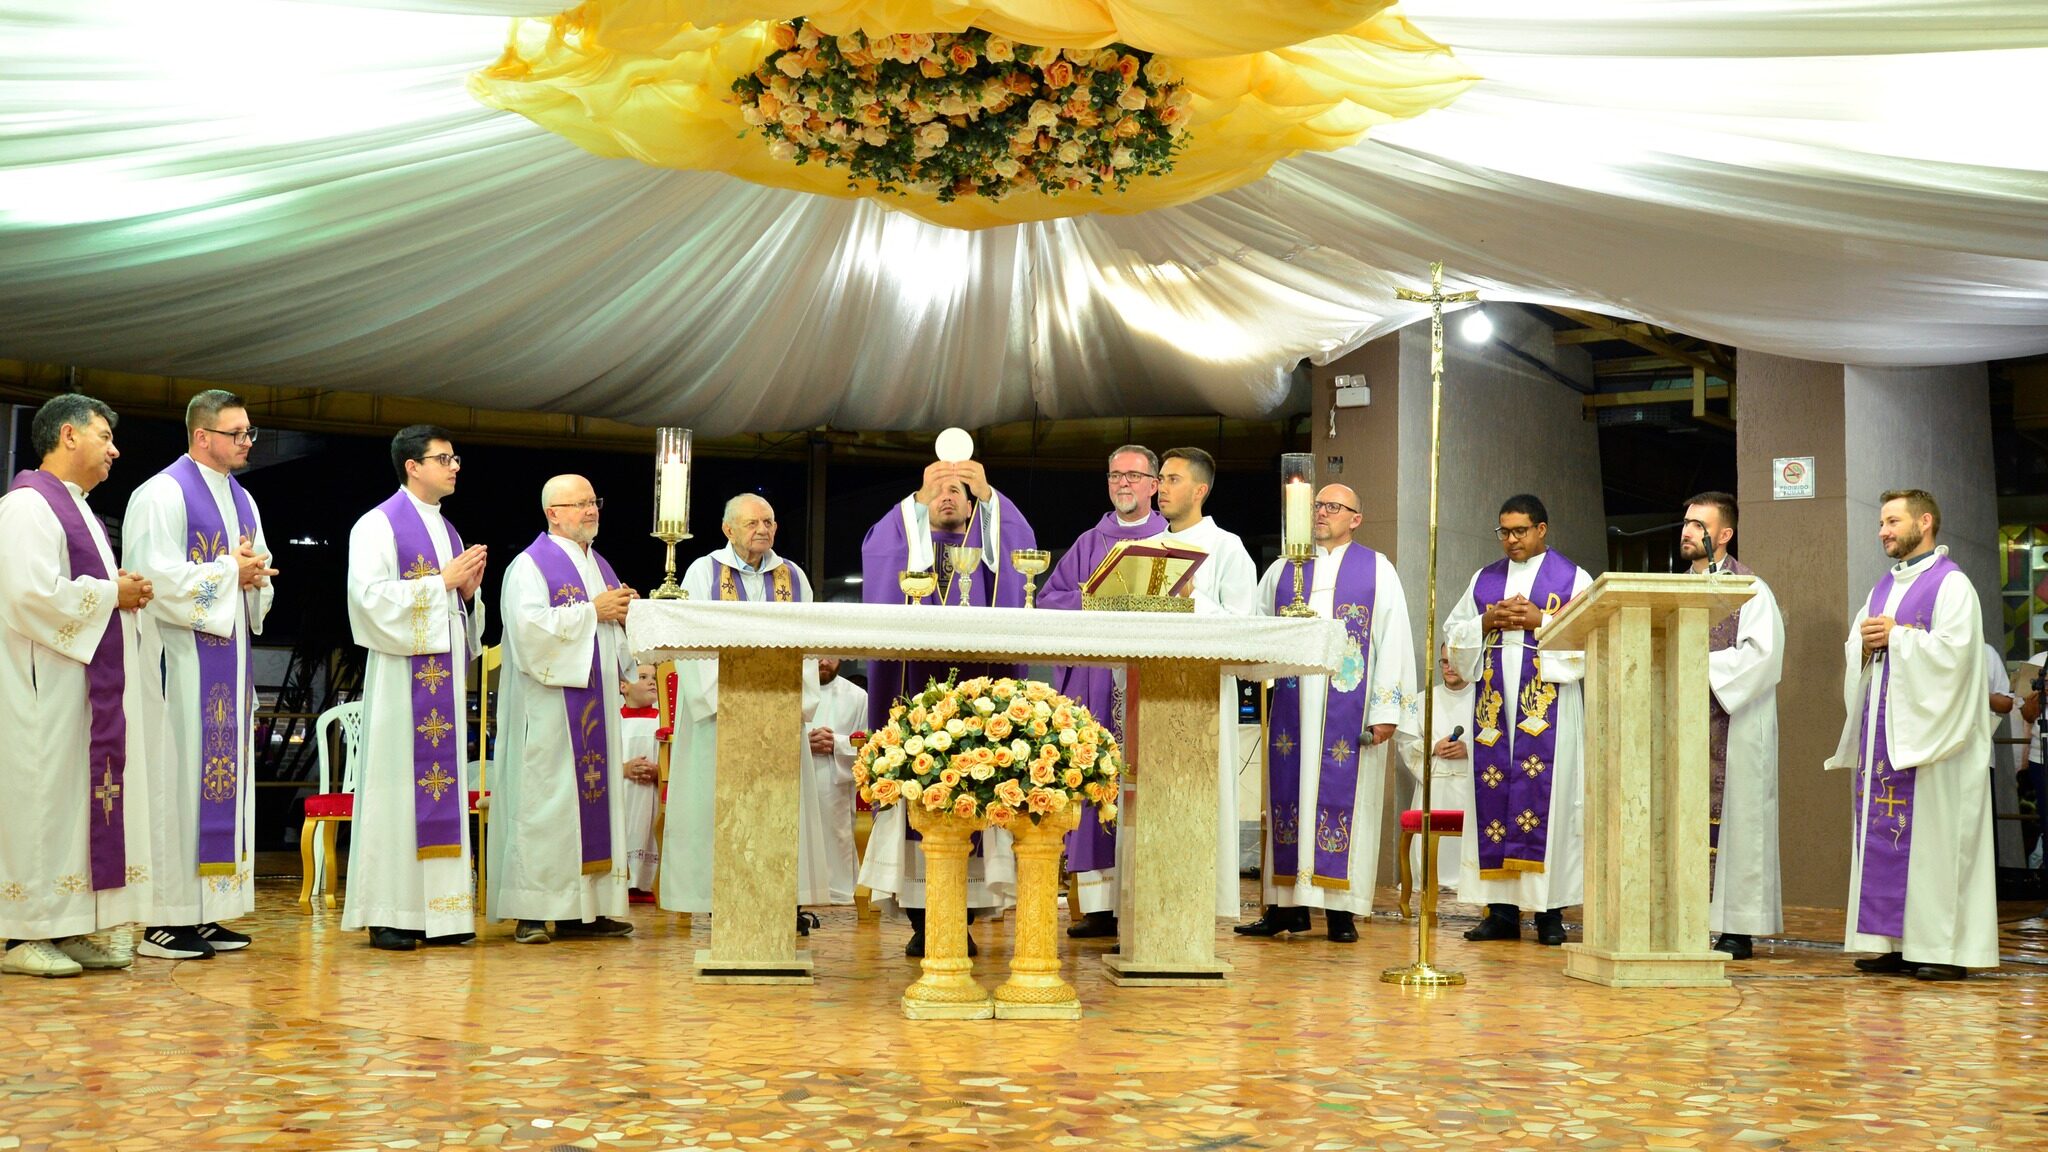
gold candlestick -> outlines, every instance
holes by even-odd
[[[932,594],[936,590],[937,582],[935,573],[929,570],[907,570],[899,572],[899,586],[906,598],[906,603],[917,601]]]
[[[953,570],[959,581],[960,592],[959,603],[965,605],[972,605],[971,590],[973,569],[981,562],[982,550],[979,546],[959,545],[948,545],[947,549]]]
[[[1016,549],[1011,552],[1011,562],[1014,569],[1026,578],[1025,598],[1024,607],[1028,609],[1035,607],[1035,577],[1046,572],[1050,566],[1050,551],[1033,549]]]
[[[688,526],[689,484],[692,433],[688,428],[658,427],[655,455],[655,521],[651,534],[666,545],[664,581],[649,594],[651,599],[687,599],[687,594],[676,580],[675,545],[691,537]]]
[[[1279,615],[1290,618],[1313,618],[1316,614],[1304,597],[1304,571],[1306,564],[1313,559],[1313,545],[1305,547],[1295,547],[1287,549],[1286,558],[1291,564],[1293,572],[1293,599],[1289,605],[1281,609]]]
[[[652,534],[665,544],[665,576],[661,584],[648,593],[650,599],[687,599],[687,592],[677,582],[675,552],[676,546],[681,540],[689,538],[687,533],[677,534],[667,531],[658,531]]]

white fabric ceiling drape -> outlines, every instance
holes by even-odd
[[[464,80],[502,50],[508,16],[554,10],[525,0],[157,0],[0,0],[0,356],[253,383],[368,390],[694,426],[706,434],[810,427],[928,427],[1025,418],[1211,412],[1257,417],[1284,409],[1295,362],[1327,359],[1415,318],[1391,290],[1424,280],[1430,258],[1492,298],[1575,303],[1778,354],[1876,365],[1956,362],[2048,352],[2048,136],[2035,124],[2039,77],[2048,73],[2048,3],[1711,0],[1408,0],[1406,14],[1486,79],[1446,109],[1388,127],[1345,152],[1299,156],[1240,191],[1134,217],[1086,217],[969,234],[935,227],[880,209],[600,158],[468,98]]]

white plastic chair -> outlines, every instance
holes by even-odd
[[[359,766],[363,755],[363,706],[360,701],[341,704],[324,711],[316,721],[313,734],[317,745],[319,769],[319,794],[307,798],[305,819],[300,836],[302,888],[298,904],[309,913],[313,910],[312,895],[317,886],[323,891],[326,908],[336,907],[337,869],[334,863],[337,852],[338,824],[351,820]],[[341,792],[334,793],[329,734],[330,726],[339,726],[343,755]]]

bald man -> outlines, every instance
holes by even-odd
[[[639,597],[593,548],[603,503],[585,478],[568,474],[548,480],[541,501],[547,527],[508,567],[501,598],[503,633],[500,710],[501,724],[491,788],[487,918],[515,920],[514,941],[542,945],[557,937],[624,937],[633,931],[626,914],[629,844],[625,834],[619,682],[636,674],[622,628],[629,604]]]
[[[717,737],[717,663],[706,659],[679,662],[677,713],[671,752],[670,778],[662,847],[659,899],[661,908],[676,912],[709,913],[712,900],[712,849]],[[805,573],[773,550],[778,528],[774,507],[758,494],[744,492],[727,500],[720,525],[726,544],[691,563],[681,582],[689,598],[774,605],[811,602],[815,598]],[[799,888],[797,904],[826,904],[832,899],[824,887]],[[790,772],[798,772],[806,746],[802,739],[793,739],[788,750]],[[812,691],[817,683],[817,660],[805,659],[803,683]],[[799,810],[800,834],[815,815],[806,795]],[[796,912],[796,930],[806,935],[815,918]],[[800,875],[805,859],[800,849]]]
[[[1356,916],[1371,914],[1379,851],[1382,792],[1390,743],[1398,739],[1407,762],[1420,763],[1420,696],[1404,593],[1392,562],[1353,539],[1362,519],[1360,502],[1351,488],[1333,483],[1318,492],[1313,514],[1314,559],[1301,565],[1303,597],[1317,615],[1343,622],[1349,643],[1339,674],[1276,680],[1269,702],[1266,840],[1261,873],[1265,911],[1259,920],[1235,927],[1237,934],[1258,937],[1308,933],[1311,907],[1325,909],[1329,940],[1341,943],[1357,942]],[[1296,564],[1282,559],[1268,569],[1260,585],[1257,611],[1274,616],[1294,601]]]

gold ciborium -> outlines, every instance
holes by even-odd
[[[959,582],[960,593],[959,604],[972,605],[971,590],[972,572],[982,560],[982,550],[979,546],[965,545],[948,545],[947,552],[954,572]]]
[[[937,589],[937,578],[932,570],[904,570],[899,573],[899,586],[906,598],[906,603],[914,602],[931,595]]]
[[[1028,609],[1035,606],[1035,577],[1048,571],[1051,561],[1049,551],[1034,549],[1016,549],[1011,552],[1011,562],[1014,569],[1026,578],[1024,607]]]

